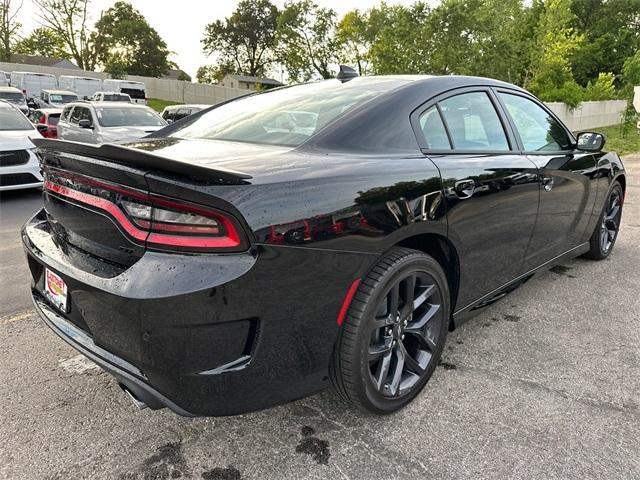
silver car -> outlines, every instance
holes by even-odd
[[[57,127],[59,139],[95,144],[108,143],[119,143],[137,139],[143,137],[164,127],[168,124],[152,109],[143,105],[130,104],[117,102],[73,102],[65,106]]]
[[[34,137],[40,137],[39,128],[46,129],[46,126],[36,128],[18,108],[8,102],[0,101],[0,191],[38,187],[42,185],[43,178],[40,172],[39,160],[35,152],[35,147],[30,139]]]

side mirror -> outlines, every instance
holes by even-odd
[[[601,151],[605,144],[606,139],[602,134],[594,132],[580,132],[577,136],[577,149],[584,151],[591,152],[596,152]]]
[[[43,134],[48,131],[48,125],[40,123],[36,125],[36,129],[37,129],[39,133]]]
[[[92,129],[93,127],[90,120],[86,119],[80,119],[78,123],[79,127],[87,129]]]

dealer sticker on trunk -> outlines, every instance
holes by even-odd
[[[62,311],[66,313],[67,305],[67,286],[61,277],[48,269],[45,269],[45,295],[54,305]]]

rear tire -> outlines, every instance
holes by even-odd
[[[590,240],[590,250],[583,256],[595,260],[602,260],[608,257],[613,249],[619,231],[623,202],[623,192],[621,184],[615,180],[610,190],[605,201],[602,211]]]
[[[364,411],[380,414],[390,414],[402,408],[416,397],[428,381],[437,365],[444,346],[450,318],[449,291],[446,276],[436,260],[422,252],[405,248],[393,248],[383,257],[363,280],[352,302],[337,340],[330,369],[330,374],[334,387],[342,397]]]

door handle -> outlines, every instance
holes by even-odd
[[[470,198],[474,194],[476,186],[475,181],[471,179],[466,179],[464,180],[460,180],[455,183],[454,190],[457,196],[462,199]]]

